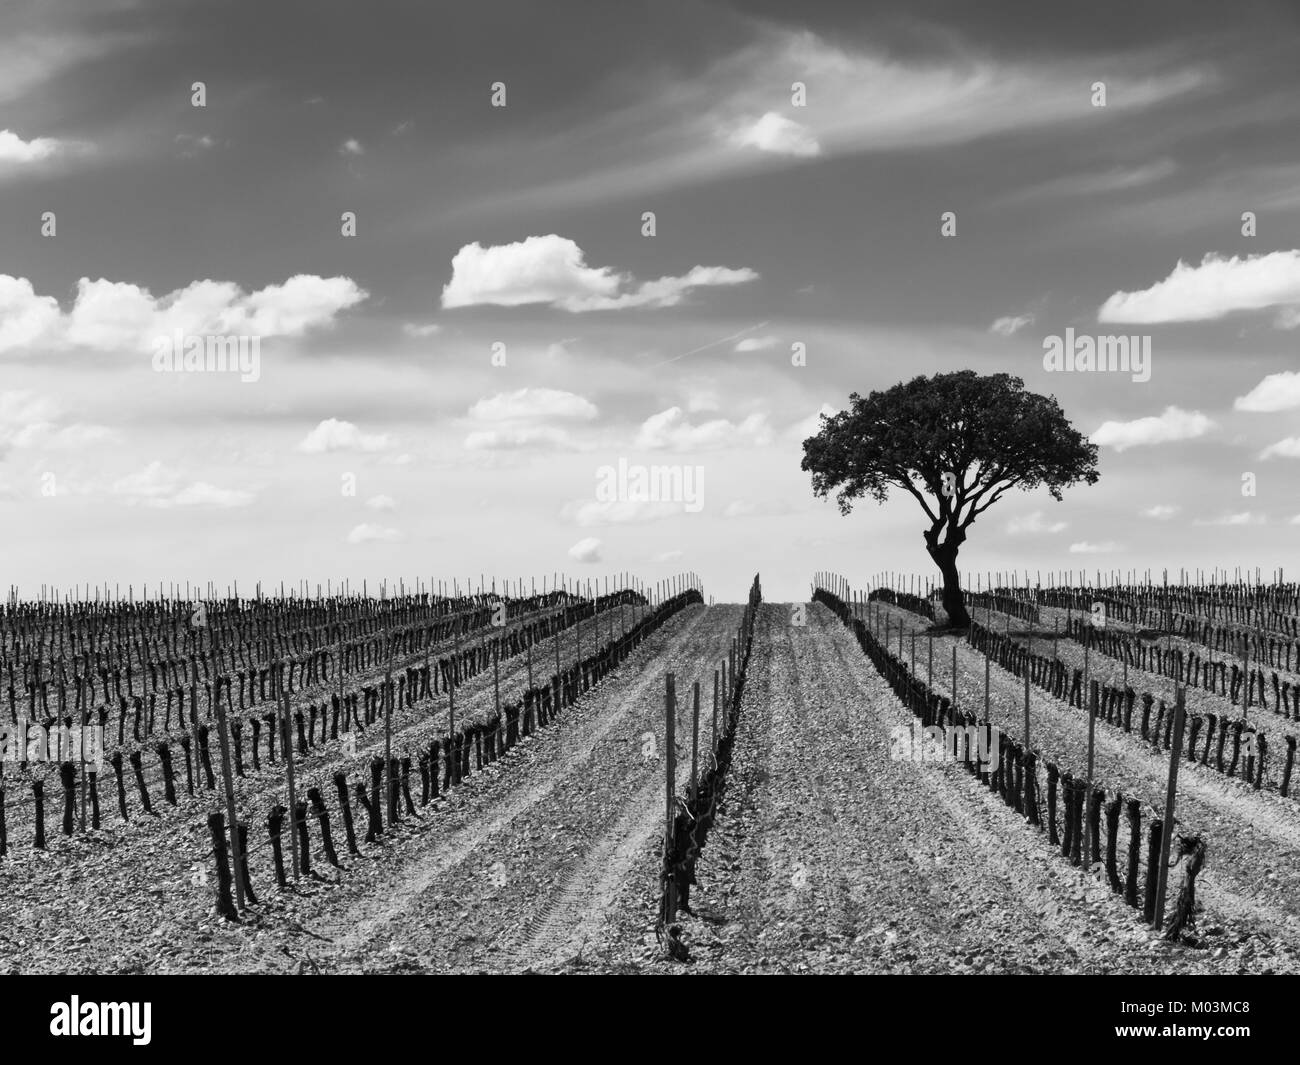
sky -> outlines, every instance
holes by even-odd
[[[1279,2],[1005,3],[498,3],[8,0],[0,11],[0,521],[5,529],[2,582],[34,596],[41,588],[213,581],[216,587],[328,582],[591,578],[627,572],[651,582],[689,569],[719,601],[740,601],[757,571],[772,602],[805,598],[813,571],[836,570],[862,586],[881,570],[937,575],[923,549],[924,513],[910,496],[859,502],[848,516],[812,493],[800,446],[823,414],[911,377],[966,369],[1019,376],[1028,390],[1056,396],[1071,423],[1100,446],[1098,484],[1009,494],[972,526],[958,566],[969,573],[1245,568],[1300,575],[1300,121],[1294,48],[1300,7]],[[1145,373],[1046,366],[1052,338],[1118,336],[1150,349]],[[637,470],[674,470],[673,499],[638,499]],[[214,347],[245,354],[242,370],[169,355]]]

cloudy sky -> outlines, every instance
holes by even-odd
[[[1300,17],[1293,2],[1086,4],[997,3],[498,3],[8,0],[0,12],[0,513],[5,579],[31,595],[42,583],[303,580],[634,572],[649,580],[691,568],[719,598],[738,599],[756,570],[770,599],[800,596],[813,569],[926,571],[917,503],[862,504],[847,518],[811,493],[799,446],[822,412],[911,376],[966,368],[1019,375],[1030,390],[1055,394],[1073,423],[1102,446],[1097,486],[1008,496],[974,525],[959,564],[972,570],[1249,566],[1300,574],[1300,139],[1294,45]],[[1119,372],[1047,372],[1044,343],[1067,333],[1150,337],[1150,380]],[[697,468],[691,500],[651,503],[601,496],[598,469],[620,463]],[[160,370],[160,344],[214,336],[257,338],[258,372]]]

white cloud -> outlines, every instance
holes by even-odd
[[[1298,515],[1292,517],[1288,523],[1292,525],[1300,525],[1300,514],[1296,514]]]
[[[39,137],[25,141],[11,130],[0,130],[0,164],[28,164],[45,160],[57,152],[64,146],[58,139]]]
[[[738,147],[754,147],[762,151],[799,157],[813,157],[821,154],[821,147],[815,136],[808,128],[776,112],[769,111],[756,120],[746,120],[731,135],[731,142]]]
[[[403,332],[406,336],[414,338],[426,338],[441,332],[441,326],[435,323],[421,324],[408,322],[403,324]]]
[[[304,453],[321,453],[337,451],[358,451],[370,453],[388,450],[396,443],[389,434],[365,434],[353,423],[331,418],[320,422],[297,446],[297,450]]]
[[[360,155],[365,152],[359,141],[354,138],[349,138],[343,142],[339,149],[340,154],[353,155]]]
[[[570,547],[568,551],[569,557],[580,563],[590,564],[601,561],[601,552],[602,542],[596,538],[589,537],[581,540]]]
[[[1211,519],[1197,519],[1194,524],[1200,526],[1211,526],[1242,527],[1266,524],[1266,517],[1247,511],[1227,514]]]
[[[1033,314],[999,317],[991,324],[990,331],[1003,336],[1011,336],[1027,325],[1033,324],[1035,318]]]
[[[1006,532],[1011,535],[1052,534],[1062,531],[1069,526],[1067,522],[1047,522],[1042,511],[1036,511],[1029,514],[1011,519],[1006,526]]]
[[[354,527],[347,535],[346,540],[348,544],[357,545],[370,542],[394,543],[402,540],[402,535],[399,530],[370,523],[363,523]]]
[[[680,560],[683,556],[682,550],[670,550],[656,554],[651,561],[662,563],[673,562]]]
[[[806,439],[815,435],[822,429],[821,416],[833,417],[840,410],[824,402],[815,413],[796,423],[786,432],[786,438],[791,441],[800,444]]]
[[[366,508],[378,511],[390,511],[395,510],[397,505],[395,500],[390,496],[382,494],[371,497],[365,501]]]
[[[560,428],[545,426],[508,426],[499,428],[473,431],[466,436],[463,445],[467,450],[516,450],[540,448],[571,449],[577,446],[568,432]]]
[[[602,526],[653,521],[685,513],[684,502],[658,501],[618,500],[610,501],[582,500],[565,504],[560,515],[582,527]]]
[[[60,319],[60,309],[54,297],[36,296],[30,280],[0,274],[0,352],[29,347],[52,333]]]
[[[1181,508],[1173,505],[1162,505],[1158,504],[1145,509],[1141,511],[1142,516],[1156,520],[1168,520],[1175,516],[1180,512]]]
[[[1300,458],[1300,436],[1285,438],[1268,446],[1260,453],[1259,458],[1265,460],[1274,457]]]
[[[681,451],[688,450],[706,450],[767,445],[773,436],[764,413],[753,413],[738,424],[719,418],[693,426],[680,407],[675,406],[650,417],[640,427],[633,445],[637,449],[651,450],[668,449]]]
[[[759,277],[753,270],[697,265],[681,277],[666,277],[637,284],[631,275],[620,274],[608,267],[587,267],[582,249],[573,241],[555,234],[528,237],[520,242],[484,247],[476,242],[462,246],[452,259],[452,278],[442,290],[442,307],[453,308],[480,305],[517,306],[542,303],[574,313],[635,307],[665,307],[677,305],[688,291],[697,287],[741,284]]]
[[[739,341],[734,348],[734,352],[747,352],[767,349],[774,346],[779,342],[779,338],[771,336],[745,338]]]
[[[597,408],[583,397],[571,392],[546,388],[524,388],[508,393],[502,393],[476,402],[469,410],[470,417],[482,421],[509,421],[553,418],[589,420],[597,416]]]
[[[366,298],[367,294],[346,277],[323,278],[313,275],[296,275],[285,282],[246,294],[234,282],[200,281],[156,299],[147,289],[128,283],[80,278],[71,311],[64,315],[53,297],[37,296],[29,280],[0,274],[0,351],[75,346],[134,351],[152,351],[160,335],[170,337],[178,330],[185,336],[204,335],[279,336],[296,337],[310,329],[330,325],[337,314]]]
[[[112,441],[120,437],[116,431],[104,426],[84,423],[57,424],[62,420],[62,413],[52,401],[28,391],[0,391],[0,455],[12,448],[70,450],[79,450],[91,445]]]
[[[223,489],[201,480],[183,486],[179,475],[156,460],[141,470],[118,479],[111,485],[111,493],[122,498],[129,506],[138,504],[159,509],[169,509],[175,507],[206,507],[218,509],[228,509],[249,506],[255,499],[254,494],[243,490]]]
[[[1229,258],[1213,253],[1207,254],[1198,267],[1180,260],[1168,277],[1147,289],[1130,292],[1118,291],[1105,300],[1098,313],[1099,322],[1150,323],[1215,320],[1234,312],[1300,304],[1300,249]]]
[[[1096,543],[1085,541],[1070,544],[1069,553],[1082,554],[1099,554],[1112,553],[1123,550],[1122,546],[1113,541],[1105,541]]]
[[[1268,375],[1245,396],[1234,398],[1234,410],[1253,412],[1272,412],[1300,408],[1300,372],[1286,371]]]
[[[1091,441],[1100,446],[1110,446],[1121,452],[1132,447],[1153,445],[1202,437],[1214,427],[1214,423],[1207,417],[1199,412],[1188,412],[1171,405],[1160,415],[1143,418],[1128,422],[1107,421],[1091,436]]]

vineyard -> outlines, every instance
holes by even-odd
[[[967,596],[973,623],[956,632],[932,599],[884,583],[861,590],[842,577],[818,574],[810,603],[765,604],[758,576],[744,605],[711,605],[692,574],[649,588],[622,578],[598,595],[580,587],[501,593],[10,603],[0,617],[0,916],[0,966],[11,972],[1289,972],[1300,971],[1295,743],[1300,730],[1300,599],[1295,585],[998,587]]]

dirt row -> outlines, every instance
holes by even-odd
[[[110,770],[99,786],[105,828],[69,838],[58,833],[58,793],[51,793],[45,852],[31,847],[30,813],[9,823],[10,854],[0,861],[0,971],[88,972],[157,971],[187,960],[202,966],[221,922],[213,916],[211,840],[206,825],[207,813],[220,801],[213,791],[186,796],[181,768],[176,807],[165,804],[158,781],[150,785],[156,817],[143,814],[132,783],[128,782],[129,823],[119,821]],[[272,805],[288,802],[284,762],[269,765],[263,756],[262,772],[236,779],[237,810],[250,822],[250,873],[262,904],[249,912],[250,926],[282,920],[300,924],[297,904],[313,890],[327,890],[341,882],[337,872],[324,862],[317,822],[311,824],[318,880],[302,881],[301,892],[281,893],[275,887],[265,816]],[[341,767],[356,782],[372,756],[384,752],[382,720],[356,736],[356,754],[345,758],[340,740],[318,747],[295,762],[299,797],[312,785],[320,786],[330,811],[337,850],[345,851],[332,774]],[[394,709],[392,747],[395,757],[416,750],[447,730],[447,697],[441,693],[434,701]],[[492,669],[457,687],[456,700],[457,726],[489,715],[494,707]],[[527,657],[519,656],[501,664],[501,698],[517,698],[527,682]],[[554,641],[548,640],[533,647],[534,679],[548,678],[554,667]],[[562,664],[576,661],[576,635],[571,628],[559,635]],[[611,620],[617,633],[621,625],[616,612],[600,619],[600,640],[606,640]],[[594,649],[593,629],[583,623],[583,654]],[[364,834],[365,814],[354,801],[352,810],[360,834]],[[327,687],[297,696],[304,700],[328,698]],[[509,759],[483,774],[503,771]],[[630,629],[635,617],[630,609],[625,619]],[[475,782],[476,774],[452,794]]]
[[[1296,870],[1300,865],[1300,815],[1293,800],[1268,792],[1255,792],[1241,780],[1228,778],[1210,768],[1184,763],[1180,771],[1177,816],[1180,832],[1198,832],[1209,846],[1206,867],[1198,882],[1198,898],[1207,912],[1202,922],[1210,949],[1240,950],[1254,964],[1292,971],[1300,967],[1300,896],[1296,891]],[[1142,800],[1151,808],[1163,809],[1169,754],[1155,751],[1139,736],[1099,722],[1096,729],[1095,784]],[[1078,775],[1086,771],[1088,714],[1031,686],[1030,693],[1031,743],[1041,756]],[[982,709],[984,705],[985,658],[959,637],[934,637],[937,690],[950,694],[952,650],[957,652],[959,706]],[[992,719],[1007,735],[1018,738],[1024,733],[1024,681],[995,665],[991,666],[989,700]],[[904,627],[905,647],[912,633],[917,633],[919,671],[925,677],[928,621],[896,607],[883,606],[880,623]]]

